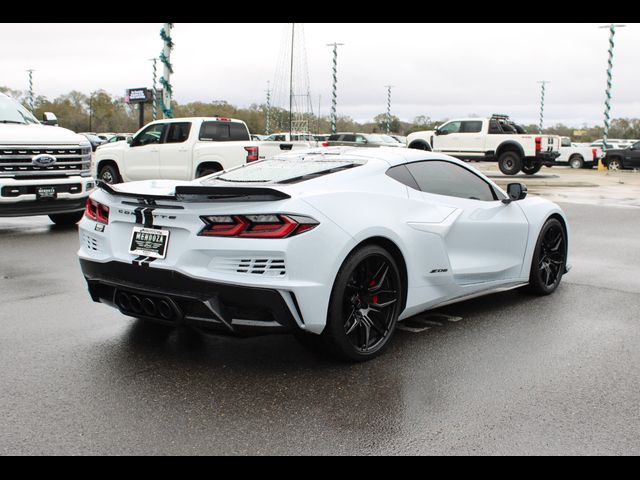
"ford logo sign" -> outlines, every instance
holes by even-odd
[[[57,160],[55,156],[44,154],[40,154],[42,155],[37,155],[33,157],[32,156],[32,161],[33,165],[38,166],[47,167],[45,166],[50,166],[56,163]]]

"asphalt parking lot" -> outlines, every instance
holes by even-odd
[[[76,258],[77,230],[54,227],[46,217],[0,219],[0,243],[3,248],[0,269],[0,386],[0,454],[629,454],[640,455],[640,248],[639,175],[551,168],[540,172],[549,178],[514,180],[532,184],[530,191],[560,201],[571,222],[571,269],[555,294],[541,299],[513,290],[437,310],[446,316],[421,315],[412,320],[425,328],[419,332],[399,331],[386,354],[362,365],[343,364],[308,352],[289,336],[236,339],[208,336],[189,330],[170,330],[123,317],[116,311],[90,301]],[[582,181],[596,186],[561,184]],[[533,184],[554,181],[555,186]]]

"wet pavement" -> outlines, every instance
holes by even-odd
[[[108,307],[90,302],[75,254],[78,243],[76,230],[53,227],[46,217],[1,220],[0,308],[0,454],[640,454],[640,209],[562,203],[571,221],[572,269],[555,294],[540,299],[514,290],[439,309],[448,316],[415,316],[416,331],[399,331],[386,354],[365,364],[349,365],[310,353],[289,336],[236,339],[208,336],[186,329],[172,330],[126,318]]]

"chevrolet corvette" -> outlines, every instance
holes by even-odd
[[[185,324],[215,332],[243,335],[283,332],[294,333],[305,344],[313,343],[350,362],[374,358],[387,347],[399,322],[421,312],[482,295],[521,287],[541,296],[554,292],[568,269],[569,224],[560,207],[540,197],[527,196],[526,185],[512,182],[505,191],[471,165],[443,154],[404,148],[367,149],[331,147],[286,153],[191,181],[154,180],[113,185],[101,183],[87,201],[85,215],[79,225],[81,267],[92,299],[118,309],[123,315],[174,325]]]

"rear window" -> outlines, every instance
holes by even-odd
[[[342,160],[328,159],[324,157],[317,157],[313,159],[281,159],[275,158],[252,163],[232,170],[210,178],[203,183],[207,185],[216,185],[234,183],[295,183],[364,164],[366,162],[359,160]]]
[[[247,128],[243,123],[233,122],[226,122],[206,121],[201,125],[199,136],[199,140],[204,141],[239,141],[250,140],[250,136]]]

